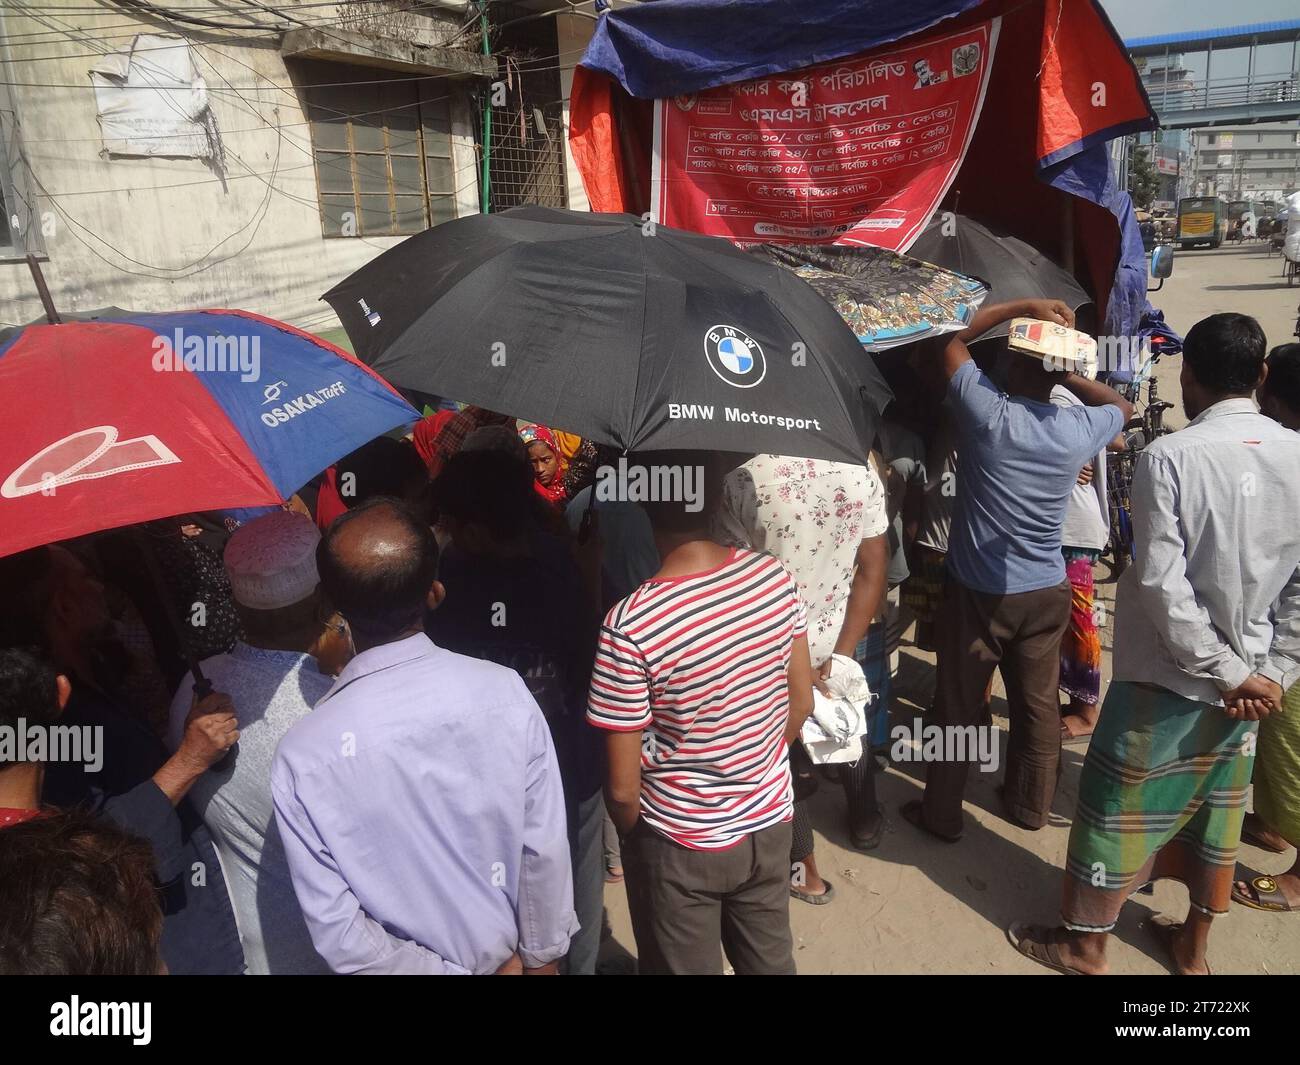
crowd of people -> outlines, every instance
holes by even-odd
[[[1239,878],[1235,855],[1242,836],[1280,854],[1300,841],[1300,344],[1272,350],[1253,318],[1219,313],[1187,333],[1181,389],[1190,424],[1144,449],[1131,490],[1136,553],[1117,590],[1112,678],[1103,696],[1094,570],[1108,537],[1106,450],[1121,448],[1132,406],[1110,386],[979,338],[1016,316],[1074,325],[1072,310],[1055,300],[985,306],[966,331],[897,350],[882,364],[895,394],[868,462],[676,452],[627,456],[632,463],[703,471],[701,498],[630,501],[600,490],[596,474],[618,456],[568,433],[474,406],[433,410],[402,438],[381,437],[341,460],[277,509],[190,515],[0,558],[0,724],[6,732],[78,735],[96,762],[18,751],[0,760],[0,973],[596,973],[607,889],[624,885],[641,973],[794,973],[790,906],[834,904],[835,883],[818,868],[810,795],[826,781],[841,787],[848,840],[862,852],[881,846],[886,823],[875,785],[891,754],[890,699],[903,633],[936,655],[935,698],[924,719],[954,737],[991,731],[994,670],[1005,682],[1008,729],[1001,796],[1007,820],[1040,830],[1055,803],[1063,743],[1089,742],[1065,865],[1061,925],[1009,928],[1016,950],[1058,972],[1105,973],[1107,939],[1127,898],[1163,876],[1188,885],[1187,917],[1155,924],[1175,972],[1206,973],[1210,922],[1236,903],[1274,912],[1300,912],[1300,860],[1282,876]],[[959,845],[975,742],[926,760],[924,794],[898,811],[925,836]],[[820,699],[833,704],[846,669],[869,690],[855,759],[828,764],[802,738]]]

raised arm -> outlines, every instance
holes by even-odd
[[[1084,405],[1094,407],[1108,404],[1116,406],[1121,410],[1125,424],[1133,417],[1133,405],[1109,385],[1103,383],[1073,372],[1067,372],[1060,383],[1080,400]]]
[[[1048,299],[1025,299],[985,305],[978,310],[967,328],[948,337],[942,347],[943,371],[950,380],[970,357],[967,345],[991,328],[1018,317],[1034,318],[1073,327],[1075,318],[1072,310],[1060,300]]]

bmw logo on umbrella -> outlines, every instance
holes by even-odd
[[[723,381],[735,387],[746,388],[755,386],[763,380],[766,370],[765,359],[760,345],[744,332],[730,325],[717,325],[707,330],[705,342],[706,357],[711,368]]]

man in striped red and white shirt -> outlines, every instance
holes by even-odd
[[[646,504],[662,562],[658,572],[610,610],[602,629],[589,698],[588,721],[608,731],[607,805],[621,836],[628,898],[642,973],[715,973],[721,970],[720,944],[737,973],[794,973],[788,906],[792,795],[787,746],[812,708],[812,671],[808,652],[806,612],[794,581],[775,557],[717,544],[708,538],[709,504],[692,513],[681,501]],[[720,479],[710,467],[703,495],[716,500]]]

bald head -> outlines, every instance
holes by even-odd
[[[398,639],[418,627],[437,572],[438,548],[431,530],[403,503],[392,498],[373,498],[341,516],[331,526],[317,549],[317,563],[322,587],[333,606],[345,617],[358,642],[373,645]]]

